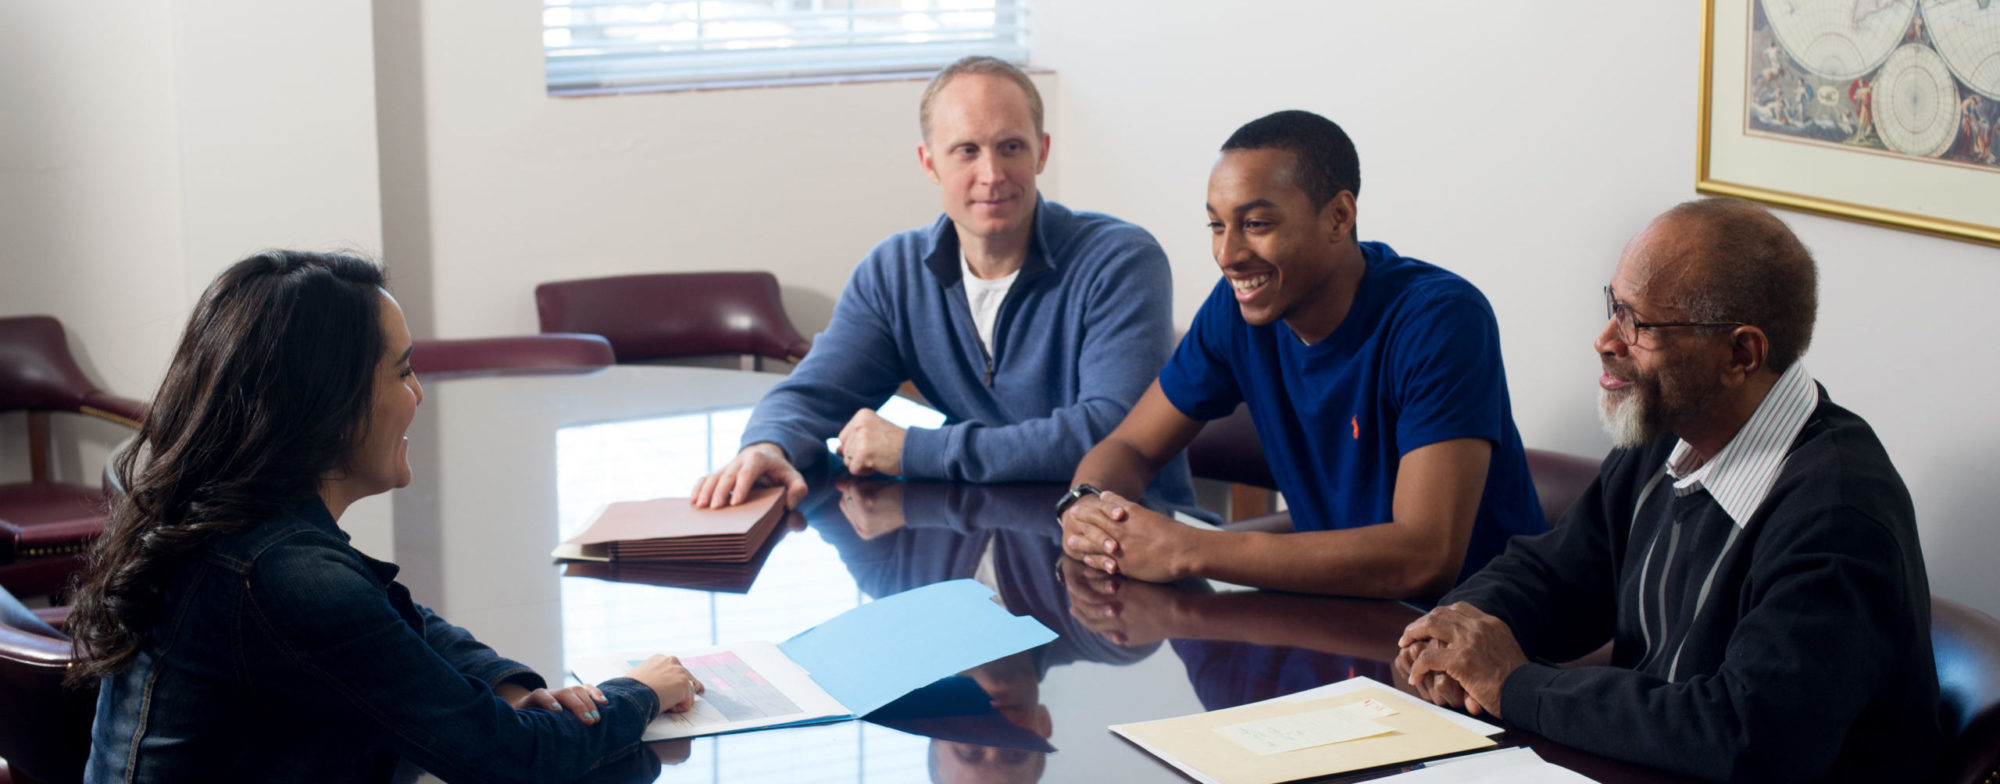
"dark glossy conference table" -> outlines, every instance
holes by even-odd
[[[626,779],[668,782],[907,782],[942,781],[1185,782],[1178,772],[1109,732],[1106,725],[1226,708],[1363,674],[1389,684],[1396,634],[1418,612],[1402,603],[1225,590],[1199,583],[1156,585],[1109,577],[1062,557],[1049,506],[1063,488],[1056,484],[983,486],[888,481],[809,473],[814,491],[751,565],[643,569],[567,566],[552,561],[548,552],[606,502],[688,494],[695,480],[733,455],[750,407],[779,376],[697,368],[620,366],[591,373],[425,379],[427,397],[409,434],[415,483],[392,494],[394,555],[413,594],[500,651],[559,681],[571,662],[603,653],[672,652],[752,640],[779,641],[870,599],[942,580],[971,577],[995,586],[1009,610],[1034,617],[1061,635],[1054,643],[968,671],[976,690],[924,704],[893,705],[871,720],[714,737],[654,746],[664,765],[638,764]],[[1605,782],[1675,782],[1683,779],[1585,754],[1513,730],[1497,738],[1504,745],[1533,745],[1544,758]]]

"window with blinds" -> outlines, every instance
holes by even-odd
[[[606,0],[544,0],[545,79],[550,95],[566,95],[749,84],[776,84],[887,76],[900,77],[930,72],[965,55],[983,54],[1025,64],[1027,56],[1025,0],[687,0],[648,2],[610,2]]]

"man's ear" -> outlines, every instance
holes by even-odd
[[[1768,360],[1769,344],[1768,336],[1758,327],[1746,325],[1734,328],[1728,336],[1730,353],[1725,368],[1723,381],[1727,386],[1734,387],[1741,384],[1766,366]]]
[[[1358,216],[1358,207],[1354,193],[1347,190],[1341,190],[1320,209],[1319,219],[1330,244],[1338,244],[1351,239]]]
[[[929,179],[935,184],[941,184],[941,181],[935,169],[934,163],[927,142],[920,142],[917,146],[917,151],[921,168]]]

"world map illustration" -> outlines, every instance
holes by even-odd
[[[1753,4],[1746,91],[1746,123],[1748,131],[2000,171],[2000,0],[1758,0]]]

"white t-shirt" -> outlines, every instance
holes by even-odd
[[[980,279],[973,274],[965,257],[961,253],[961,270],[963,282],[978,336],[988,353],[992,351],[992,336],[997,317],[1006,295],[1019,273],[1019,269],[999,279]]]

